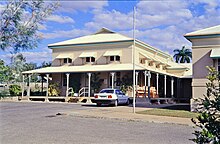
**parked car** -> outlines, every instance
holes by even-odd
[[[113,104],[114,106],[118,106],[118,104],[125,104],[129,105],[131,100],[130,99],[129,97],[124,94],[121,90],[108,88],[106,89],[102,89],[99,93],[95,94],[94,98],[94,102],[98,105],[96,106],[101,106],[103,104]]]

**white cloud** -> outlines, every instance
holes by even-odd
[[[46,19],[46,20],[51,21],[57,22],[60,23],[74,23],[74,21],[71,17],[67,16],[56,15],[52,15],[47,18]]]
[[[59,31],[55,31],[51,33],[43,33],[43,38],[47,39],[62,38],[72,38],[86,35],[91,34],[91,31],[87,30],[77,29],[71,29],[73,30],[63,31],[65,30],[61,31],[63,30]]]
[[[85,0],[83,1],[61,1],[60,4],[61,7],[58,10],[58,11],[72,13],[76,11],[77,10],[82,11],[86,11],[90,9],[102,9],[103,7],[108,5],[108,2],[104,0],[89,1],[85,1]]]
[[[52,60],[52,50],[47,48],[46,46],[45,48],[41,48],[41,51],[35,52],[21,52],[26,59],[26,62],[29,62],[27,63],[31,62],[39,64],[43,62],[44,61],[48,62]],[[0,55],[0,59],[2,59],[8,64],[9,64],[11,59],[12,55],[8,53],[7,53],[3,55]]]
[[[44,52],[25,52],[21,53],[25,56],[23,57],[26,57],[27,62],[29,62],[38,63],[38,64],[43,62],[44,61],[48,62],[52,60],[52,52],[44,51],[46,52],[42,51]]]
[[[138,29],[136,33],[136,37],[141,40],[151,45],[164,50],[167,50],[171,53],[173,49],[180,48],[184,45],[190,47],[191,43],[182,36],[188,32],[220,24],[220,7],[218,1],[220,0],[211,0],[209,1],[201,0],[196,2],[186,1],[141,1],[136,5],[137,9],[136,16],[136,29]],[[86,29],[98,29],[104,26],[105,27],[121,32],[128,35],[132,38],[132,20],[133,12],[124,13],[114,10],[110,10],[112,11],[101,9],[103,10],[94,10],[93,12],[94,16],[92,21],[85,24]],[[200,7],[204,5],[205,12],[201,8],[197,9],[191,9],[192,3],[194,7]],[[194,10],[199,11],[200,15],[194,15]]]
[[[132,27],[132,13],[126,14],[120,12],[115,10],[110,11],[106,10],[95,10],[94,13],[94,17],[92,22],[89,22],[84,25],[89,29],[98,29],[102,27],[106,27],[112,29],[128,29]]]

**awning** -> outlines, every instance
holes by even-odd
[[[168,63],[158,59],[158,58],[151,56],[148,55],[143,53],[140,53],[141,56],[145,59],[149,61],[153,62],[157,64],[168,66],[170,66]]]
[[[210,56],[210,58],[216,59],[214,58],[220,58],[220,48],[215,48],[217,49],[212,49]]]
[[[122,54],[122,52],[120,51],[106,51],[103,56],[121,56]]]
[[[152,57],[149,56],[145,54],[142,53],[138,53],[142,56],[140,57],[143,58],[147,60],[152,60]]]
[[[55,58],[57,59],[61,59],[68,58],[73,59],[74,54],[73,56],[73,54],[63,53],[61,54],[60,54]]]
[[[106,65],[90,65],[72,66],[56,66],[58,67],[53,66],[44,68],[38,69],[22,72],[23,74],[27,74],[38,73],[38,74],[45,73],[64,73],[85,72],[94,72],[111,71],[129,71],[133,70],[133,64],[108,64]],[[136,65],[136,70],[146,70],[143,67],[137,66]]]
[[[81,53],[79,57],[82,58],[88,57],[92,57],[96,58],[97,56],[97,52],[84,52],[82,53]]]
[[[55,66],[48,67],[22,72],[22,74],[34,74],[34,73],[38,74],[42,74],[59,73],[79,73],[96,72],[106,72],[123,71],[133,71],[133,64],[131,63],[127,64],[116,64],[98,65],[90,65],[72,66],[59,66],[55,67]],[[168,75],[178,77],[177,75],[165,72],[154,68],[148,67],[144,67],[139,65],[135,65],[135,70],[148,70],[152,72]]]

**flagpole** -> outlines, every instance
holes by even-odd
[[[135,107],[136,103],[135,102],[136,90],[136,86],[135,81],[136,83],[135,76],[136,78],[135,73],[135,15],[136,9],[134,6],[133,13],[133,48],[132,46],[133,50],[132,48],[133,52],[132,51],[133,59],[132,57],[133,65],[133,113],[135,113]]]

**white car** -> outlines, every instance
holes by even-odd
[[[98,105],[96,106],[101,106],[103,104],[114,104],[112,105],[117,106],[119,104],[125,104],[129,105],[131,100],[130,99],[129,97],[124,94],[121,90],[108,88],[106,89],[102,89],[99,93],[95,94],[94,98],[94,102]]]

